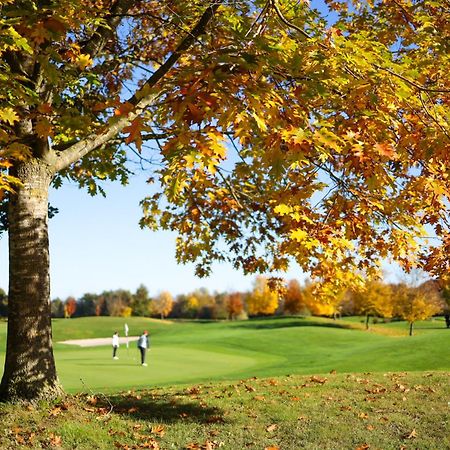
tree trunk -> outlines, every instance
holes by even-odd
[[[3,376],[0,387],[0,400],[7,401],[53,399],[61,396],[63,392],[57,377],[52,346],[49,263],[48,220],[48,190],[52,175],[47,165],[35,161],[18,166],[16,175],[23,184],[15,195],[10,196],[8,217],[9,221],[9,308],[6,359]]]
[[[366,326],[366,330],[370,329],[369,328],[369,326],[370,314],[366,314],[366,320],[365,324]]]
[[[409,336],[412,336],[413,334],[413,322],[410,322],[409,331]]]

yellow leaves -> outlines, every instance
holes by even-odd
[[[32,157],[31,149],[27,145],[15,142],[0,150],[0,158],[9,158],[14,159],[20,161],[24,161]]]
[[[255,120],[258,127],[261,131],[266,132],[268,128],[266,123],[257,113],[253,111],[251,114],[252,116]]]
[[[274,210],[275,213],[281,216],[287,215],[292,212],[293,208],[289,206],[284,204],[280,204],[275,207]]]
[[[258,276],[255,281],[254,289],[249,296],[247,300],[247,306],[249,314],[273,314],[276,310],[278,306],[278,293],[271,291],[269,286],[268,281],[265,277]]]
[[[79,54],[77,58],[76,59],[76,63],[81,70],[83,70],[92,65],[93,63],[93,61],[89,54]]]
[[[217,131],[212,130],[207,132],[207,136],[209,139],[209,145],[212,152],[214,156],[218,157],[220,159],[224,159],[226,155],[226,148],[223,144],[224,140],[224,138],[222,134],[217,132]]]
[[[303,242],[308,237],[308,233],[302,229],[298,228],[297,228],[290,233],[290,238],[298,242]]]
[[[16,122],[19,121],[19,117],[13,108],[9,107],[3,107],[5,108],[0,108],[0,120],[9,124],[12,125]]]
[[[375,150],[382,156],[386,157],[391,160],[397,160],[398,156],[394,149],[390,143],[379,143],[374,146]]]

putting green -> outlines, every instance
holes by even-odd
[[[227,352],[201,350],[186,347],[156,346],[147,352],[147,367],[141,367],[138,351],[135,345],[130,345],[128,351],[123,345],[118,349],[119,360],[113,360],[110,346],[74,348],[59,344],[55,347],[55,356],[61,382],[68,392],[84,391],[88,388],[105,392],[118,390],[126,387],[130,389],[139,388],[149,388],[153,386],[170,384],[191,383],[212,379],[233,378],[234,373],[247,370],[258,366],[258,358]],[[273,363],[278,358],[271,358]]]

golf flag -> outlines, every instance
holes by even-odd
[[[129,329],[127,323],[125,323],[124,328],[126,339],[126,346],[128,350],[128,333]]]

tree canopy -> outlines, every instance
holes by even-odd
[[[285,269],[292,256],[307,273],[335,282],[378,266],[380,258],[391,257],[408,269],[416,263],[433,273],[448,271],[449,117],[449,13],[444,2],[402,0],[366,2],[327,1],[318,12],[306,3],[289,0],[192,2],[114,1],[7,1],[2,1],[2,72],[0,94],[2,191],[14,189],[16,179],[5,171],[18,162],[35,157],[49,161],[57,169],[53,183],[58,186],[66,179],[75,180],[93,194],[102,189],[97,180],[108,178],[127,183],[129,151],[121,144],[132,144],[143,158],[163,164],[157,174],[158,192],[144,200],[143,226],[170,228],[179,232],[178,260],[198,262],[197,274],[207,275],[212,260],[229,260],[247,272]],[[30,137],[40,142],[37,148],[29,146]],[[159,141],[150,148],[147,141],[156,137]],[[334,20],[327,22],[324,7]],[[424,241],[432,235],[432,246]]]
[[[2,227],[10,227],[10,316],[6,369],[1,390],[31,385],[32,378],[24,376],[20,343],[37,334],[48,350],[40,355],[43,370],[53,370],[49,316],[47,193],[49,182],[56,186],[73,179],[92,194],[102,193],[101,180],[109,179],[127,183],[130,172],[127,162],[132,155],[156,167],[148,197],[144,199],[141,225],[178,231],[177,260],[197,262],[197,275],[208,275],[212,261],[228,261],[248,273],[284,270],[292,260],[334,292],[377,272],[383,258],[391,258],[407,269],[418,266],[437,276],[449,273],[449,172],[450,14],[447,1],[393,0],[307,2],[294,0],[160,0],[0,0],[0,203],[9,202],[8,220],[2,215]],[[49,377],[36,369],[35,379],[48,381]],[[36,328],[27,329],[27,317]]]

